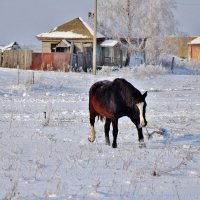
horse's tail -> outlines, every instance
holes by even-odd
[[[92,103],[92,98],[95,94],[98,89],[102,86],[109,82],[110,81],[100,81],[95,83],[94,83],[91,87],[89,91],[89,108],[90,112],[91,112],[95,111],[96,112],[94,109]],[[98,114],[97,116],[99,121],[100,120],[103,121],[104,119],[104,117]]]
[[[92,96],[93,97],[96,92],[96,91],[99,87],[99,84],[96,83],[92,85],[89,91],[89,108],[92,108],[91,101]]]

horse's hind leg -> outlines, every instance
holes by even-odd
[[[109,133],[110,129],[111,119],[107,118],[106,117],[106,121],[104,126],[105,136],[105,143],[106,145],[110,145]]]
[[[112,146],[113,148],[117,148],[117,142],[118,128],[118,119],[112,119],[113,131],[113,142]]]
[[[90,114],[90,126],[91,124],[90,132],[88,138],[88,139],[90,142],[94,142],[94,141],[96,137],[95,129],[94,126],[95,120],[95,116],[94,116]]]

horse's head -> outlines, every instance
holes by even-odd
[[[136,126],[139,128],[145,127],[147,125],[146,116],[146,107],[147,105],[145,99],[147,95],[147,92],[146,92],[134,101],[134,115],[136,119]]]

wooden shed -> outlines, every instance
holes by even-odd
[[[104,65],[118,66],[122,66],[123,64],[123,53],[120,45],[118,41],[117,40],[107,39],[100,44],[101,48],[100,50],[102,51],[100,52],[101,58],[101,63],[102,67]]]
[[[196,61],[200,61],[200,37],[197,37],[197,38],[188,43],[188,60]]]

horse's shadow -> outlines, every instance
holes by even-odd
[[[189,133],[187,134],[176,136],[174,136],[173,141],[174,142],[178,143],[191,144],[195,146],[200,146],[200,134],[193,134]]]
[[[172,134],[166,129],[159,129],[159,131],[154,131],[149,135],[148,133],[147,136],[148,140],[153,144],[155,144],[166,145],[170,143],[174,145],[187,145],[200,146],[200,134],[195,133],[181,134],[183,135],[177,134]]]

